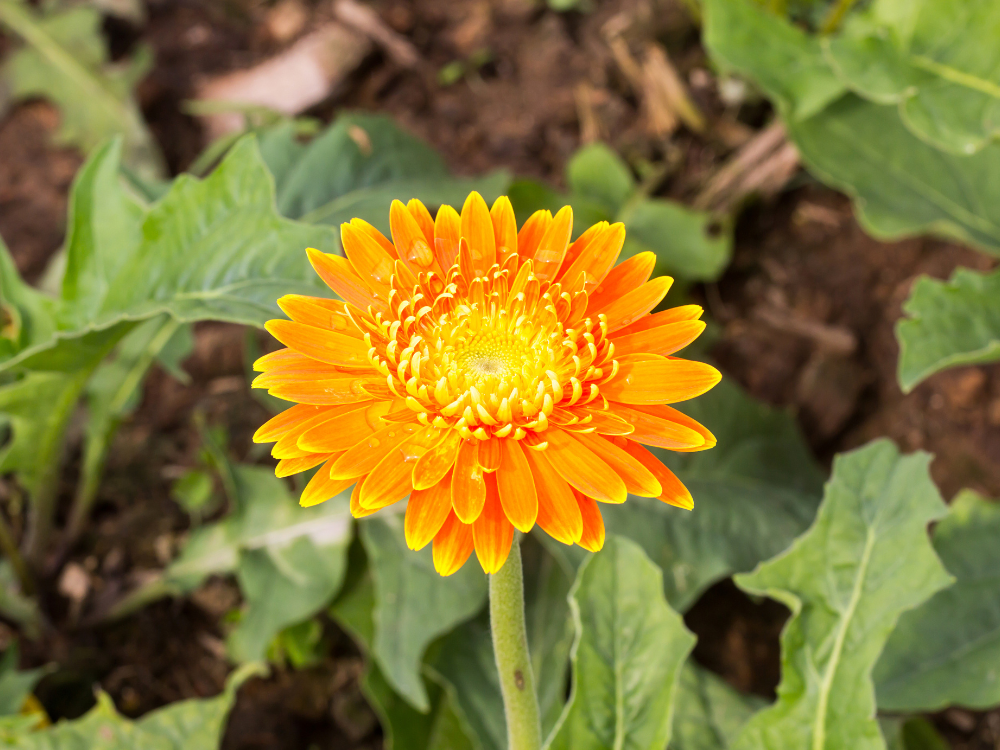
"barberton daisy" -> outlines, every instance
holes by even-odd
[[[433,541],[433,563],[442,576],[457,572],[474,550],[486,573],[498,572],[508,556],[515,528],[527,533],[536,523],[556,540],[597,551],[606,535],[598,503],[623,503],[630,492],[688,509],[694,505],[689,491],[645,446],[696,452],[716,445],[708,429],[668,405],[700,395],[719,383],[720,373],[709,365],[672,356],[704,331],[700,306],[689,305],[651,314],[673,283],[667,276],[649,280],[656,258],[646,251],[617,264],[626,234],[623,224],[596,223],[571,243],[572,209],[535,212],[518,232],[510,200],[501,196],[490,209],[478,193],[470,194],[460,213],[444,205],[434,219],[422,203],[393,201],[390,212],[391,241],[359,218],[341,226],[345,257],[307,250],[314,269],[342,301],[289,294],[277,302],[291,320],[271,320],[265,328],[286,347],[257,360],[255,386],[296,404],[261,427],[254,440],[273,443],[279,477],[321,466],[300,496],[303,507],[321,503],[353,485],[351,512],[360,518],[408,497],[404,523],[407,546],[418,550]]]

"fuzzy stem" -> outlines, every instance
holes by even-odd
[[[34,596],[35,588],[32,576],[16,544],[13,533],[1,510],[0,512],[0,549],[10,562],[13,570],[17,577],[20,584],[22,593],[27,596]]]
[[[509,750],[539,750],[542,742],[539,708],[528,647],[525,619],[523,576],[519,539],[515,539],[507,560],[499,572],[490,576],[489,584],[490,598],[490,617],[494,651],[499,674],[505,710]]]
[[[831,34],[837,30],[844,18],[854,5],[857,0],[838,0],[835,6],[831,9],[821,25],[820,34]]]

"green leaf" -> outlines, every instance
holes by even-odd
[[[789,550],[759,566],[753,573],[738,575],[735,580],[747,592],[780,600],[793,612],[782,634],[782,676],[776,703],[753,716],[734,745],[736,750],[796,747],[817,750],[874,750],[886,747],[874,716],[875,700],[871,671],[900,615],[925,601],[952,581],[932,550],[926,524],[944,515],[945,507],[927,471],[931,456],[919,453],[903,458],[889,440],[881,440],[837,457],[816,522]]]
[[[752,399],[726,378],[715,389],[699,398],[681,405],[685,412],[708,427],[717,437],[719,445],[707,451],[681,454],[660,450],[655,451],[689,488],[696,504],[693,511],[679,509],[655,499],[630,497],[625,504],[601,506],[608,532],[627,536],[640,544],[653,561],[663,570],[667,601],[678,610],[687,610],[708,586],[736,572],[751,570],[759,562],[783,551],[812,522],[821,495],[822,477],[790,413],[769,407]]]
[[[48,670],[43,668],[22,671],[18,670],[19,650],[15,641],[5,651],[0,659],[0,717],[18,714],[24,706],[25,702],[37,683]]]
[[[986,146],[973,156],[958,156],[941,151],[919,140],[902,123],[895,107],[872,104],[849,94],[815,117],[799,122],[787,122],[789,133],[810,171],[828,184],[852,196],[859,221],[870,234],[882,240],[928,232],[975,246],[993,255],[1000,255],[1000,201],[995,199],[995,176],[1000,168],[1000,144]]]
[[[76,145],[86,153],[115,134],[125,138],[125,163],[147,177],[154,177],[165,172],[163,160],[132,94],[132,89],[152,65],[148,53],[137,55],[130,66],[109,66],[101,28],[102,18],[95,8],[76,6],[41,17],[19,0],[0,0],[0,21],[23,39],[28,45],[14,54],[5,67],[5,76],[9,81],[13,98],[45,97],[55,103],[62,113],[58,137],[61,142]]]
[[[619,218],[626,223],[627,235],[626,246],[622,254],[623,259],[649,249],[658,256],[654,275],[673,275],[689,281],[713,281],[719,278],[729,263],[732,255],[732,226],[730,221],[707,212],[698,211],[670,201],[655,199],[641,201],[626,209]]]
[[[181,701],[150,713],[135,722],[119,714],[109,696],[103,692],[98,693],[97,705],[80,719],[63,721],[43,730],[11,736],[0,731],[0,739],[7,741],[4,746],[24,750],[134,750],[216,750],[221,740],[227,717],[238,689],[246,680],[264,671],[260,664],[251,664],[230,674],[223,693],[213,698]]]
[[[952,502],[948,514],[933,530],[933,546],[946,568],[957,579],[954,585],[942,591],[918,608],[903,615],[889,639],[874,672],[879,708],[887,711],[924,712],[938,711],[952,704],[985,709],[1000,703],[1000,544],[1000,506],[966,490]]]
[[[428,691],[430,710],[423,714],[394,691],[377,664],[370,656],[375,629],[373,615],[375,607],[375,588],[370,571],[366,569],[361,577],[340,596],[331,609],[331,613],[352,635],[369,657],[361,684],[362,690],[378,716],[384,733],[385,750],[483,750],[468,739],[470,733],[453,709],[453,697],[434,681],[430,683]]]
[[[996,200],[994,175],[1000,170],[1000,144],[985,145],[975,156],[962,156],[942,151],[916,137],[903,123],[897,106],[876,104],[852,94],[844,95],[844,84],[835,76],[822,52],[820,41],[749,0],[705,0],[705,44],[719,63],[751,78],[775,101],[804,163],[822,181],[852,196],[859,220],[871,235],[884,240],[928,232],[969,243],[995,255],[1000,254],[1000,200]]]
[[[372,643],[372,657],[391,686],[421,712],[429,711],[430,702],[421,677],[421,663],[428,643],[479,612],[486,600],[487,584],[484,574],[474,565],[467,565],[449,578],[443,578],[434,571],[430,548],[417,552],[409,550],[405,542],[401,515],[371,518],[360,524],[360,535],[368,557],[375,587],[374,632]]]
[[[573,687],[568,705],[547,746],[554,750],[611,748],[651,750],[665,747],[670,740],[673,709],[681,667],[696,640],[664,599],[662,573],[632,541],[614,536],[608,538],[602,551],[592,556],[581,568],[570,595],[577,635],[572,649]]]
[[[566,167],[567,181],[572,192],[587,199],[599,204],[612,215],[617,214],[635,190],[635,182],[629,168],[616,152],[603,143],[595,143],[581,147],[572,157]]]
[[[22,593],[16,573],[8,560],[0,560],[0,614],[19,625],[23,634],[30,638],[39,638],[43,622],[37,600]]]
[[[279,217],[275,210],[273,184],[252,137],[241,140],[207,179],[201,181],[182,174],[165,197],[148,211],[142,223],[140,241],[127,245],[125,232],[114,233],[122,242],[111,256],[96,229],[104,210],[115,212],[121,204],[120,185],[97,176],[117,174],[117,149],[111,146],[98,152],[84,170],[95,179],[81,177],[73,194],[74,238],[81,237],[70,246],[69,269],[101,269],[88,277],[105,278],[105,292],[84,294],[75,296],[69,292],[57,311],[60,329],[46,340],[33,342],[2,366],[71,366],[76,356],[72,346],[91,331],[108,334],[113,328],[166,313],[183,322],[210,319],[258,326],[279,313],[275,301],[282,293],[319,291],[320,283],[305,257],[306,246],[330,252],[335,248],[335,234],[327,228],[308,226]],[[91,226],[93,240],[83,239],[89,233],[76,229],[83,220]],[[67,273],[68,291],[83,273]],[[77,213],[87,216],[77,221]]]
[[[682,670],[675,706],[674,735],[669,746],[671,750],[729,750],[748,719],[767,703],[758,696],[740,694],[719,677],[689,661]]]
[[[1000,56],[996,42],[996,31],[1000,26],[1000,6],[989,0],[915,0],[904,4],[886,0],[874,3],[866,12],[850,16],[842,34],[823,40],[824,50],[837,73],[856,94],[882,104],[896,104],[904,122],[913,133],[937,148],[960,154],[973,154],[1000,135]]]
[[[236,573],[246,601],[246,610],[230,637],[231,652],[238,661],[261,658],[274,636],[287,626],[306,619],[325,607],[341,588],[352,527],[347,493],[311,508],[300,508],[285,482],[275,477],[271,468],[239,465],[233,467],[238,510],[223,520],[194,529],[179,556],[160,575],[119,602],[108,616],[121,617],[160,597],[183,595],[195,589],[209,576]]]
[[[510,178],[507,172],[499,170],[480,178],[457,178],[450,176],[443,160],[432,148],[400,127],[393,119],[384,115],[349,113],[340,115],[334,124],[307,144],[300,142],[297,123],[285,121],[265,130],[260,137],[262,154],[276,181],[279,211],[285,216],[308,222],[337,226],[354,218],[362,218],[389,235],[389,208],[394,198],[406,202],[416,197],[432,208],[446,203],[460,207],[469,193],[477,189],[489,202],[506,191]]]
[[[947,283],[923,276],[918,279],[903,307],[905,317],[897,323],[896,334],[900,344],[899,381],[904,392],[909,392],[924,379],[934,373],[950,367],[991,362],[1000,359],[1000,271],[983,274],[959,267]]]
[[[835,76],[824,58],[819,42],[813,37],[751,0],[706,0],[703,4],[704,20],[704,42],[713,57],[726,68],[748,76],[779,104],[789,120],[800,120],[812,116],[843,95],[847,87]]]

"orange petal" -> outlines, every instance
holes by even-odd
[[[359,338],[364,337],[347,314],[344,301],[293,294],[289,294],[278,299],[277,304],[286,315],[297,322],[329,330],[335,330],[341,333]]]
[[[592,310],[588,307],[588,313],[593,314],[602,313],[606,315],[608,324],[608,332],[611,333],[634,322],[647,314],[661,302],[666,295],[673,282],[673,278],[664,276],[657,278],[627,292],[600,310]]]
[[[365,509],[360,504],[360,494],[361,488],[366,478],[367,477],[363,476],[358,478],[352,493],[350,501],[350,509],[353,517],[358,518],[363,518],[377,512],[377,509]]]
[[[283,348],[259,357],[253,364],[254,371],[262,372],[266,372],[293,362],[302,360],[305,356],[293,350],[287,348]]]
[[[642,446],[631,441],[626,441],[625,450],[644,465],[657,478],[663,491],[656,497],[662,501],[674,506],[689,510],[693,508],[693,499],[689,491],[670,469],[665,466],[653,453]]]
[[[441,576],[449,576],[458,571],[466,562],[474,549],[474,542],[472,526],[462,523],[452,511],[448,516],[441,529],[434,537],[433,552],[434,567]]]
[[[369,223],[359,218],[353,218],[349,223],[364,235],[377,244],[393,259],[398,258],[398,254],[392,242],[382,234],[379,230]]]
[[[574,492],[581,513],[583,529],[578,542],[580,546],[592,552],[597,552],[602,549],[605,539],[605,528],[600,510],[595,500],[578,492]]]
[[[654,269],[656,261],[656,255],[651,252],[642,252],[623,261],[613,268],[606,277],[589,296],[588,313],[592,315],[603,310],[603,309],[629,292],[637,289],[647,282]]]
[[[332,450],[316,451],[300,448],[297,443],[302,434],[359,407],[356,403],[338,406],[327,407],[319,411],[310,419],[300,423],[285,433],[272,448],[271,455],[276,458],[283,459],[295,458],[318,453],[327,454],[336,452]]]
[[[493,574],[499,571],[508,557],[513,538],[514,527],[506,516],[498,493],[496,476],[491,474],[486,476],[486,499],[483,509],[473,525],[475,551],[482,567],[487,574]]]
[[[461,441],[461,437],[457,431],[452,429],[446,429],[438,443],[416,461],[413,472],[413,485],[415,489],[426,490],[439,484],[452,468],[455,462]]]
[[[540,452],[529,450],[523,452],[531,469],[538,500],[537,524],[554,539],[568,545],[575,543],[580,537],[582,530],[582,521],[579,507],[569,486],[555,470],[545,456],[548,451]]]
[[[494,437],[488,439],[480,442],[478,453],[477,461],[479,465],[485,473],[495,472],[500,468],[501,462],[501,444],[505,439]]]
[[[331,477],[336,478],[347,478],[358,477],[371,472],[380,461],[391,452],[395,451],[402,442],[412,436],[419,428],[418,426],[391,424],[358,442],[344,453],[340,457],[331,468]]]
[[[541,279],[554,279],[562,263],[569,246],[573,223],[573,215],[572,208],[567,205],[558,211],[539,243],[533,254],[536,276]]]
[[[273,442],[290,430],[325,411],[324,407],[320,407],[309,405],[294,405],[269,420],[256,431],[252,440],[257,443]]]
[[[479,439],[464,439],[459,448],[452,475],[451,496],[452,506],[462,523],[473,523],[481,513],[486,499],[486,484],[482,470],[478,463]]]
[[[435,240],[434,247],[435,253],[442,268],[448,270],[456,261],[458,256],[461,233],[461,220],[457,211],[449,205],[442,205],[437,212],[434,228]]]
[[[618,441],[609,440],[598,435],[580,433],[575,436],[581,443],[603,459],[622,479],[629,493],[644,497],[658,497],[662,490],[660,483],[655,476],[640,462],[620,447]],[[620,438],[620,442],[626,442],[624,438]]]
[[[283,459],[279,461],[275,470],[275,475],[280,478],[290,476],[312,468],[327,460],[331,456],[328,454],[309,454],[309,455],[297,458]]]
[[[585,230],[568,248],[558,275],[557,280],[563,283],[564,288],[568,288],[568,282],[573,276],[578,275],[579,267],[573,270],[572,276],[568,273],[582,256],[589,256],[594,244],[608,228],[609,224],[605,221],[601,221]]]
[[[334,497],[355,483],[355,479],[341,480],[335,480],[330,477],[329,469],[337,458],[335,456],[328,459],[311,479],[300,496],[300,507],[310,507],[322,503]]]
[[[583,408],[572,412],[582,417],[590,417],[589,421],[566,428],[575,431],[592,428],[598,435],[630,435],[635,429],[633,425],[629,423],[621,416],[609,411],[602,411]]]
[[[638,361],[622,362],[614,378],[600,385],[601,394],[614,401],[631,404],[651,404],[674,403],[690,399],[702,394],[714,387],[721,379],[721,373],[715,368],[705,363],[675,358],[664,358]]]
[[[501,456],[499,470],[495,473],[501,504],[506,515],[515,528],[526,533],[533,527],[538,513],[538,499],[530,466],[519,443],[511,439],[497,440],[501,447]]]
[[[364,340],[291,321],[281,320],[270,320],[265,325],[266,330],[282,343],[300,353],[326,364],[354,366],[368,364],[368,346]]]
[[[611,339],[615,346],[615,356],[622,356],[635,353],[651,353],[663,356],[669,356],[689,345],[704,331],[706,324],[698,319],[673,323],[622,336],[617,335]]]
[[[430,213],[424,204],[418,198],[413,198],[405,205],[408,211],[420,227],[423,232],[429,247],[433,248],[435,236],[434,233],[434,221]]]
[[[618,336],[628,335],[669,324],[700,319],[704,311],[700,305],[686,305],[670,308],[641,318],[632,324],[621,329],[617,332]]]
[[[343,300],[365,310],[371,305],[377,311],[385,311],[387,308],[381,300],[373,299],[369,287],[356,273],[347,258],[323,253],[318,250],[310,248],[306,250],[311,264],[316,272],[328,286],[332,290]]]
[[[283,400],[316,405],[338,405],[371,401],[372,397],[360,387],[370,383],[376,385],[382,384],[384,381],[371,378],[360,378],[349,375],[341,378],[283,383],[270,388],[268,393]]]
[[[359,278],[375,293],[387,295],[390,285],[390,280],[393,273],[395,258],[371,238],[349,223],[343,223],[341,227],[341,238],[347,258]]]
[[[440,267],[423,230],[417,221],[402,202],[395,200],[391,203],[390,214],[390,224],[393,242],[401,258],[410,270],[415,274],[426,271],[434,271],[440,274]]]
[[[665,420],[680,425],[697,433],[704,439],[704,444],[683,446],[670,449],[679,452],[696,452],[716,447],[717,440],[713,433],[704,426],[689,416],[670,406],[656,404],[658,405],[639,405],[632,407],[633,411],[660,420]],[[630,435],[630,439],[636,439],[634,435]]]
[[[589,496],[603,502],[620,503],[626,501],[627,491],[623,480],[602,458],[586,447],[572,434],[556,427],[551,427],[543,434],[549,445],[545,455],[552,466],[569,485]]]
[[[612,404],[613,411],[634,427],[633,432],[628,435],[628,439],[644,444],[676,451],[699,450],[704,449],[706,439],[703,434],[689,426],[642,411],[619,404]]]
[[[299,360],[286,363],[281,367],[277,367],[259,375],[252,382],[252,387],[270,389],[276,386],[307,380],[334,379],[351,376],[357,376],[371,370],[370,366],[355,369],[331,365],[301,355]]]
[[[510,201],[507,196],[499,196],[490,211],[494,232],[495,243],[497,255],[497,262],[502,265],[506,257],[518,252],[516,218]]]
[[[440,438],[437,428],[427,427],[420,430],[399,445],[398,449],[388,452],[367,477],[361,489],[360,501],[363,508],[380,508],[394,503],[410,494],[412,490],[412,472],[415,462]]]
[[[580,255],[561,277],[572,290],[583,289],[589,293],[602,283],[616,263],[621,252],[625,237],[625,226],[621,223],[616,223],[595,236],[586,248],[581,250]]]
[[[388,412],[391,405],[388,401],[368,405],[361,405],[325,420],[319,424],[311,425],[300,435],[297,441],[298,448],[313,452],[339,452],[348,450],[364,437],[384,427],[380,417]]]
[[[451,476],[447,474],[440,482],[431,488],[422,490],[414,489],[409,498],[405,514],[404,529],[407,545],[412,550],[422,549],[438,534],[449,515],[452,513],[450,495]]]
[[[533,258],[536,249],[552,222],[552,214],[547,210],[539,210],[532,214],[522,227],[517,236],[519,257],[523,260]]]
[[[483,275],[496,261],[496,243],[493,226],[489,210],[482,196],[478,192],[474,191],[469,194],[466,200],[461,213],[461,236],[468,241],[478,275]]]

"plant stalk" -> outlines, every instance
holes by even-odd
[[[525,619],[523,573],[519,538],[515,538],[508,558],[499,572],[490,576],[489,584],[491,629],[495,656],[500,679],[505,711],[509,750],[539,750],[542,743],[540,714],[532,667],[529,655]]]
[[[41,476],[35,486],[30,488],[27,530],[22,544],[27,561],[37,569],[41,566],[54,526],[58,490],[66,432],[70,419],[88,380],[96,366],[96,362],[91,366],[82,368],[70,378],[66,387],[51,408],[54,418],[52,424],[37,447],[39,466],[43,467]]]

